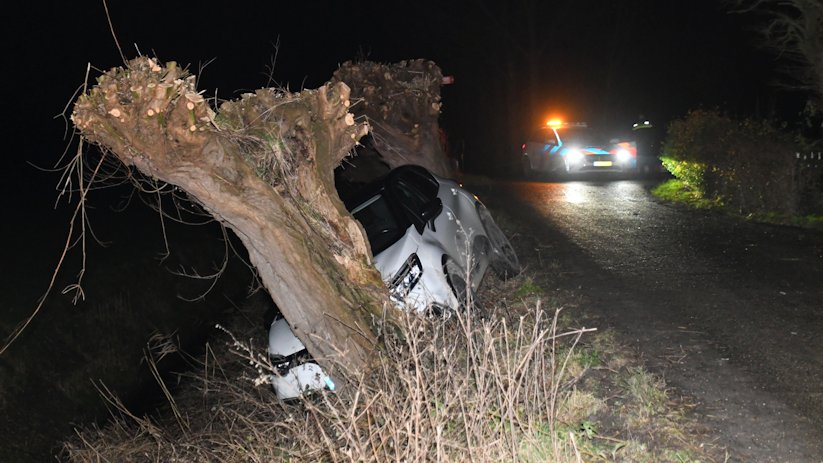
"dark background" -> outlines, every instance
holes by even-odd
[[[643,114],[659,127],[697,107],[718,107],[739,115],[794,117],[805,102],[803,95],[775,89],[777,56],[764,50],[754,29],[761,17],[728,13],[720,1],[700,0],[687,2],[579,0],[498,2],[482,1],[446,2],[427,0],[404,2],[311,0],[300,2],[176,2],[149,0],[138,2],[109,2],[110,19],[126,60],[140,53],[187,65],[199,78],[199,88],[226,100],[263,86],[279,85],[293,90],[316,87],[327,81],[341,62],[356,59],[390,62],[418,58],[432,59],[456,84],[443,88],[442,126],[448,131],[451,145],[461,147],[469,171],[499,172],[499,164],[517,149],[520,132],[541,123],[549,113],[622,131]],[[88,63],[93,73],[123,64],[101,0],[82,2],[32,2],[18,13],[8,15],[4,25],[6,162],[2,175],[3,184],[49,190],[57,177],[39,174],[25,163],[52,166],[66,147],[71,128],[60,116],[84,81]]]
[[[60,158],[77,150],[68,113],[91,65],[91,76],[124,63],[109,25],[109,19],[126,60],[140,53],[188,66],[206,95],[228,100],[265,85],[296,89],[319,87],[346,60],[363,59],[387,63],[420,58],[434,60],[456,83],[443,88],[442,124],[468,171],[490,175],[502,173],[519,148],[520,137],[551,114],[623,131],[642,114],[661,128],[695,107],[721,108],[739,116],[795,118],[805,101],[804,95],[775,88],[780,63],[774,54],[763,50],[755,30],[759,17],[727,14],[719,1],[578,0],[493,2],[485,1],[445,2],[426,0],[411,2],[312,0],[297,2],[194,2],[146,0],[110,2],[108,19],[102,0],[32,2],[5,7],[2,33],[3,85],[3,164],[0,170],[1,258],[4,286],[0,322],[15,323],[33,309],[46,287],[65,240],[71,208],[66,201],[55,202]],[[74,306],[58,291],[71,282],[80,267],[76,251],[37,323],[58,326],[66,343],[74,343],[72,329],[82,334],[96,328],[83,327],[99,319],[113,346],[130,343],[111,318],[147,318],[144,307],[163,301],[181,311],[171,293],[198,294],[157,264],[155,255],[165,250],[157,217],[146,210],[116,215],[110,212],[119,199],[102,191],[92,194],[88,212],[100,238],[112,244],[105,248],[90,241],[87,304]],[[85,418],[59,400],[53,380],[67,375],[48,364],[40,366],[41,386],[14,403],[0,403],[5,417],[13,407],[20,415],[6,422],[8,437],[41,429],[43,450],[70,431],[64,414],[81,421]],[[49,356],[54,364],[69,365],[45,328],[36,325],[0,361],[0,375],[23,375],[11,356],[30,355],[32,365]],[[180,261],[207,272],[212,250],[218,260],[222,249],[209,235],[175,229],[170,232]],[[239,281],[227,280],[225,294],[242,298],[250,277],[237,271]],[[126,301],[113,316],[108,305],[112,294]],[[226,305],[223,291],[214,291],[218,311]],[[137,360],[122,359],[123,368],[140,366]],[[97,333],[84,340],[99,345]],[[179,314],[190,326],[189,311]],[[129,380],[130,370],[119,374]]]

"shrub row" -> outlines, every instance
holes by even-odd
[[[789,216],[823,213],[823,165],[814,166],[799,160],[797,154],[810,152],[814,147],[797,134],[789,131],[772,121],[738,120],[714,110],[694,110],[682,119],[674,121],[670,126],[665,140],[662,160],[666,168],[676,177],[701,194],[704,198],[718,202],[728,208],[744,214],[777,214]]]

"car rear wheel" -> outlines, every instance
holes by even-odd
[[[476,296],[476,292],[470,288],[466,281],[466,272],[458,265],[452,259],[446,258],[443,265],[445,274],[448,282],[452,290],[460,305],[459,309],[468,313],[469,309],[476,315],[483,317],[486,313]]]
[[[509,240],[496,223],[485,206],[478,204],[478,214],[487,236],[491,244],[491,253],[490,264],[493,270],[500,278],[505,279],[512,277],[520,272],[520,267],[519,260],[516,253]]]

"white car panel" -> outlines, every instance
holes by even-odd
[[[422,312],[433,308],[459,310],[462,303],[454,292],[444,269],[444,262],[448,259],[462,271],[460,278],[466,280],[471,288],[472,294],[477,291],[491,263],[492,245],[478,211],[478,207],[483,207],[477,197],[465,190],[455,181],[433,175],[438,184],[437,198],[442,202],[442,210],[433,221],[422,226],[410,225],[399,239],[374,256],[374,264],[388,286],[410,260],[411,256],[416,255],[422,269],[417,282],[405,296],[403,301],[395,300],[397,291],[393,291],[393,299],[401,309],[410,309]],[[271,378],[279,399],[298,398],[304,391],[334,387],[331,379],[314,363],[306,362],[291,369],[288,374]],[[269,355],[285,358],[306,350],[289,328],[287,323],[281,319],[272,324],[269,333]],[[355,214],[376,201],[372,196],[352,209]],[[407,167],[413,169],[430,174],[418,167]],[[514,255],[515,267],[519,266]],[[503,238],[511,251],[510,244]]]
[[[296,366],[292,368],[282,376],[274,374],[269,376],[273,388],[279,400],[286,400],[299,397],[306,392],[320,390],[327,388],[334,390],[333,383],[329,377],[325,374],[320,366],[315,363],[307,362]]]

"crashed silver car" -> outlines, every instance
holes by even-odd
[[[392,301],[400,308],[425,313],[443,314],[479,305],[472,301],[489,267],[500,277],[507,278],[519,272],[519,261],[512,246],[479,199],[455,181],[436,176],[420,166],[409,165],[396,168],[383,178],[368,185],[355,195],[344,200],[352,214],[363,226],[371,246],[375,265],[389,289]],[[297,397],[304,391],[325,388],[334,389],[334,383],[309,357],[283,318],[272,322],[269,334],[269,353],[279,373],[270,379],[280,399]]]

